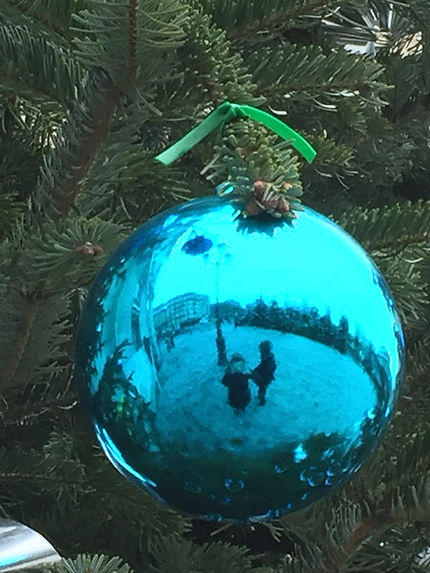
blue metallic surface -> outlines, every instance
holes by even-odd
[[[132,234],[110,258],[91,288],[82,317],[78,339],[76,372],[83,403],[90,414],[98,439],[111,462],[128,478],[178,509],[211,519],[268,520],[296,510],[334,491],[354,474],[377,446],[397,399],[404,360],[404,346],[402,330],[389,289],[371,259],[355,241],[329,220],[308,208],[290,225],[275,220],[241,219],[235,207],[225,198],[212,197],[193,201],[159,215]]]

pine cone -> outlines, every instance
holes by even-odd
[[[258,204],[255,198],[251,198],[248,202],[245,210],[247,215],[250,216],[256,216],[262,212],[263,212],[263,210]]]
[[[276,218],[281,217],[283,213],[286,213],[290,211],[290,205],[286,198],[261,179],[256,179],[253,185],[253,197],[249,199],[246,208],[246,214],[249,216],[256,216],[264,212],[269,214]],[[287,189],[293,186],[289,183],[284,183],[283,187]]]
[[[282,213],[289,212],[290,210],[290,205],[286,198],[285,197],[281,197],[278,199],[277,210],[277,211]]]
[[[103,250],[101,246],[97,245],[93,245],[93,244],[89,242],[85,242],[84,244],[75,245],[74,252],[86,255],[94,256],[98,254]]]
[[[256,179],[253,185],[254,192],[258,195],[263,194],[267,186],[266,182],[260,179]]]

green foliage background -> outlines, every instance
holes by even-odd
[[[43,533],[66,559],[60,569],[71,572],[224,573],[386,572],[401,573],[430,571],[430,561],[416,558],[430,543],[430,391],[430,319],[428,310],[430,213],[430,5],[427,0],[260,0],[2,0],[0,14],[0,516],[22,521]],[[223,158],[232,154],[232,145],[246,150],[246,168],[256,176],[277,177],[282,166],[293,181],[300,171],[305,203],[334,218],[369,251],[386,277],[400,309],[407,339],[408,361],[402,399],[391,428],[377,454],[345,489],[312,507],[269,526],[213,526],[181,516],[134,488],[115,472],[97,446],[79,408],[73,382],[74,336],[82,302],[98,268],[128,233],[156,213],[182,200],[207,194],[228,175]],[[313,165],[302,165],[290,149],[264,130],[241,119],[168,168],[156,162],[153,157],[225,100],[259,106],[273,112],[304,135],[319,152]],[[86,243],[103,249],[96,255],[74,249]],[[348,51],[345,46],[360,47],[361,53]]]

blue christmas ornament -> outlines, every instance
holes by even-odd
[[[78,339],[76,373],[84,403],[105,453],[121,474],[178,509],[206,518],[239,520],[272,519],[304,507],[344,484],[361,466],[378,445],[397,399],[404,360],[403,336],[393,299],[381,274],[363,249],[334,223],[306,207],[291,224],[279,219],[243,218],[234,203],[224,198],[213,197],[191,201],[157,216],[131,235],[108,260],[90,291],[81,320]]]

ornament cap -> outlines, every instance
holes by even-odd
[[[61,557],[48,541],[40,534],[21,523],[5,519],[0,519],[0,571],[4,573],[26,569],[41,568],[47,567],[61,561]]]

